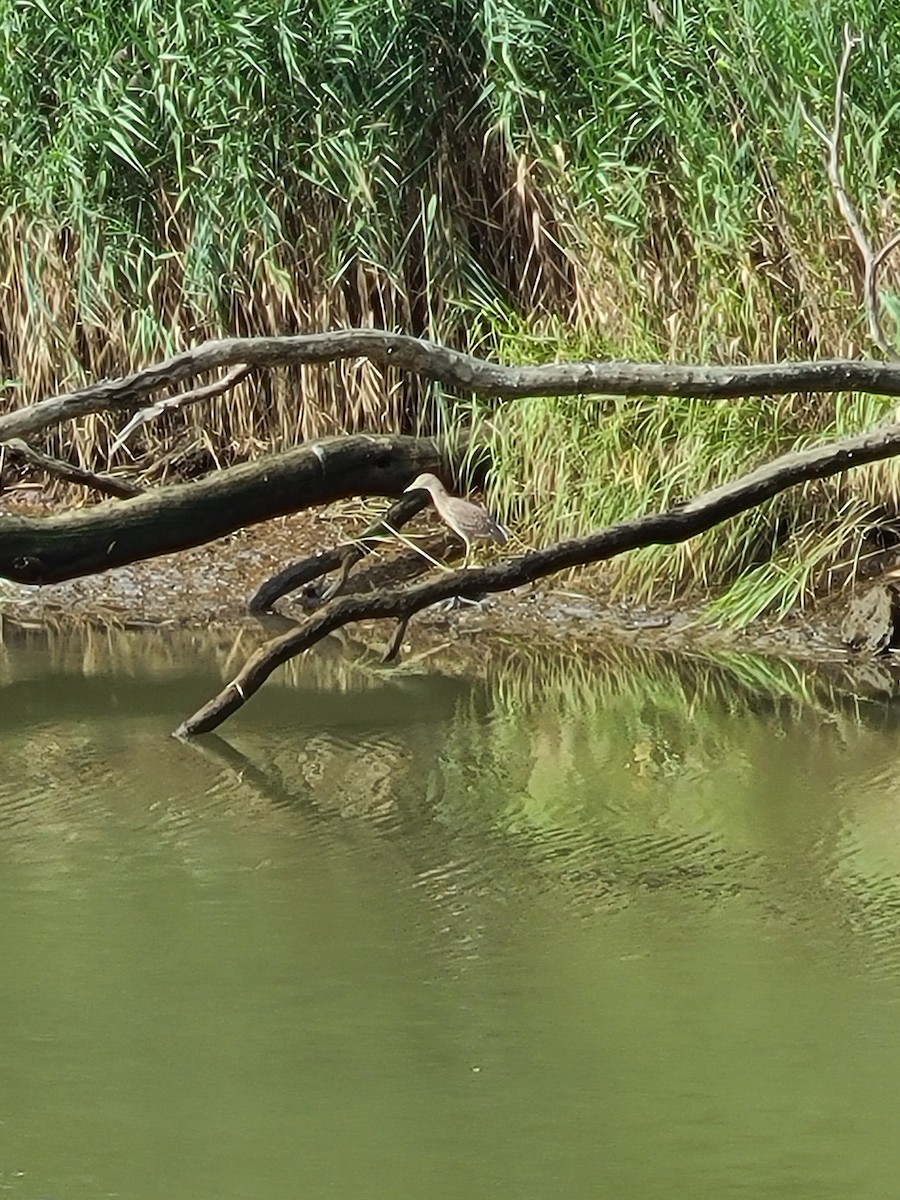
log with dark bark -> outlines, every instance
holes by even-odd
[[[129,500],[105,502],[94,507],[48,517],[0,516],[0,576],[27,585],[52,583],[203,544],[254,523],[353,496],[398,496],[419,471],[446,470],[449,464],[432,439],[382,435],[359,435],[351,437],[323,439],[282,454],[221,471],[195,482],[167,487]]]
[[[569,540],[494,566],[458,571],[409,589],[384,591],[373,595],[338,597],[292,631],[271,641],[255,652],[235,678],[216,696],[180,725],[175,736],[190,736],[214,730],[248,700],[276,668],[348,623],[368,619],[394,619],[405,624],[415,613],[431,605],[457,596],[467,598],[510,590],[572,567],[608,560],[623,553],[654,544],[674,544],[696,536],[802,482],[827,477],[852,467],[900,455],[900,424],[883,429],[781,457],[741,477],[705,493],[673,511],[652,514],[616,524],[590,536]]]

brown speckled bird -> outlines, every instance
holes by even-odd
[[[464,499],[450,495],[439,479],[431,473],[422,473],[404,491],[409,492],[421,490],[427,491],[440,518],[465,544],[465,556],[463,566],[467,567],[473,541],[492,541],[503,545],[509,540],[509,532],[485,508]]]

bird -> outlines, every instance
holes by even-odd
[[[472,541],[492,541],[503,545],[509,540],[509,532],[483,507],[464,499],[451,495],[437,477],[430,473],[422,473],[403,491],[407,492],[427,491],[438,514],[444,524],[465,543],[464,569],[468,566]]]

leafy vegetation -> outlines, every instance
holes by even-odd
[[[900,0],[666,0],[622,5],[577,0],[199,0],[21,0],[0,8],[0,374],[16,378],[15,403],[131,368],[205,336],[379,324],[518,361],[583,356],[725,361],[868,352],[855,253],[834,210],[818,143],[801,120],[799,97],[828,124],[844,20],[867,35],[850,73],[846,110],[847,180],[873,233],[897,228],[896,207]],[[887,401],[849,397],[730,402],[555,400],[508,404],[490,425],[497,462],[492,499],[524,538],[545,540],[673,502],[794,444],[870,425],[890,415]],[[898,507],[900,473],[889,463],[788,497],[686,546],[633,556],[616,566],[622,586],[634,591],[734,586],[722,609],[744,620],[770,604],[794,603],[864,547],[867,527]],[[467,421],[479,412],[365,364],[349,363],[251,385],[185,419],[196,448],[224,459],[324,431]],[[96,463],[115,435],[99,417],[79,429],[74,452]],[[882,277],[889,315],[898,282],[889,265]]]

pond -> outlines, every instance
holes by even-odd
[[[341,653],[311,655],[279,676],[215,737],[181,745],[168,734],[228,676],[228,648],[183,635],[5,630],[0,655],[0,1192],[25,1200],[273,1200],[299,1196],[404,1200],[551,1196],[640,1200],[896,1197],[900,1163],[900,786],[897,763],[900,709],[888,702],[849,703],[819,676],[742,659],[719,665],[613,651],[594,660],[486,651],[483,678],[470,682],[414,662],[395,672],[370,669]]]

